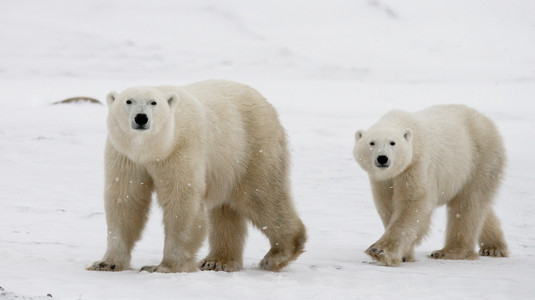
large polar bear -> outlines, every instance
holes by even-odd
[[[502,177],[505,160],[505,151],[501,137],[492,121],[475,110],[462,105],[444,105],[431,107],[416,113],[393,111],[385,115],[367,131],[357,130],[354,151],[354,158],[369,175],[375,204],[386,231],[380,239],[367,249],[366,253],[382,264],[396,266],[403,261],[414,261],[414,246],[419,243],[428,231],[433,210],[438,206],[446,204],[448,217],[445,248],[433,252],[430,257],[438,259],[476,259],[478,254],[473,250],[477,241],[480,247],[479,255],[500,257],[508,254],[507,247],[499,221],[491,206]]]
[[[109,108],[108,121],[108,136],[105,152],[105,209],[108,228],[107,249],[102,260],[94,263],[89,270],[117,271],[129,268],[132,248],[140,236],[148,215],[152,191],[156,192],[158,202],[162,208],[165,235],[163,259],[158,266],[146,266],[141,269],[151,272],[190,272],[198,269],[236,271],[242,267],[242,256],[248,220],[269,238],[271,248],[260,263],[260,268],[278,271],[302,253],[306,239],[305,227],[297,215],[291,200],[288,172],[288,153],[286,137],[275,110],[257,91],[245,85],[227,81],[210,80],[185,86],[133,87],[119,93],[112,92],[106,97]],[[206,221],[206,210],[209,216],[209,236],[210,252],[197,266],[196,254],[205,237]]]

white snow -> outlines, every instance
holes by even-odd
[[[482,299],[523,299],[535,297],[535,193],[532,186],[535,181],[535,17],[535,2],[528,0],[417,1],[411,0],[262,1],[214,0],[187,1],[155,0],[148,2],[120,0],[67,1],[63,0],[39,1],[2,1],[0,12],[0,283],[0,299],[52,299],[102,299]],[[54,102],[78,95],[104,100],[106,93],[135,85],[183,84],[209,78],[221,78],[242,81],[258,89],[278,110],[290,139],[292,159],[292,185],[296,205],[310,236],[303,256],[278,274],[260,270],[257,265],[270,246],[259,230],[250,230],[244,258],[244,270],[236,273],[200,272],[189,274],[152,274],[136,271],[144,265],[158,264],[162,254],[163,238],[160,209],[154,205],[144,236],[133,252],[133,270],[113,273],[85,271],[86,267],[103,256],[107,239],[103,201],[103,149],[106,133],[106,105],[84,104],[50,105]],[[493,118],[504,136],[508,152],[508,170],[495,205],[512,254],[505,259],[483,258],[472,261],[436,261],[426,256],[442,247],[445,228],[445,208],[436,211],[428,239],[416,249],[416,261],[394,268],[375,265],[363,251],[381,236],[383,229],[373,203],[367,177],[351,156],[355,130],[368,127],[387,111],[397,108],[413,111],[443,103],[465,103]],[[208,252],[206,244],[199,253],[199,259]]]

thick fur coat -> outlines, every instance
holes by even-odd
[[[386,230],[380,239],[370,246],[366,251],[371,257],[381,263],[394,266],[406,261],[414,261],[414,248],[428,232],[433,210],[440,205],[447,205],[448,216],[445,247],[430,254],[433,259],[474,259],[479,255],[473,250],[477,243],[480,248],[479,254],[487,256],[507,256],[508,250],[499,221],[492,208],[492,204],[501,181],[505,164],[505,151],[502,139],[493,122],[473,109],[460,105],[445,105],[432,107],[416,113],[393,111],[385,115],[367,131],[357,130],[354,152],[355,159],[369,175],[375,205]]]
[[[269,238],[271,248],[260,263],[261,268],[277,271],[296,259],[303,250],[306,239],[305,227],[297,215],[291,198],[288,171],[289,157],[285,133],[274,108],[255,90],[245,85],[227,81],[210,80],[185,86],[135,87],[119,93],[111,92],[107,98],[109,108],[108,121],[108,136],[105,152],[105,206],[108,229],[107,250],[102,260],[96,262],[88,269],[93,270],[115,271],[129,268],[132,249],[139,238],[146,222],[153,192],[162,208],[165,237],[163,259],[159,265],[141,268],[150,272],[190,272],[199,269],[233,271],[242,269],[242,256],[249,220]],[[196,254],[204,239],[208,228],[210,252],[199,264],[196,260]]]

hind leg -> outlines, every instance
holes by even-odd
[[[248,201],[249,205],[245,206],[247,216],[253,222],[251,223],[269,238],[271,248],[260,263],[260,268],[271,271],[279,271],[289,263],[297,258],[304,250],[304,245],[306,241],[306,230],[302,222],[298,216],[292,204],[291,199],[285,189],[278,187],[276,183],[270,184],[270,192],[266,193],[263,191],[255,191]]]
[[[479,253],[481,256],[502,257],[508,257],[508,252],[507,245],[505,241],[503,232],[501,228],[499,220],[492,209],[488,214],[486,219],[481,233],[479,237],[479,241],[480,249]]]
[[[276,231],[270,232],[265,226],[261,228],[270,241],[271,248],[262,260],[259,265],[262,269],[273,271],[279,271],[292,261],[297,259],[297,258],[304,250],[304,245],[307,239],[305,227],[299,219],[297,219],[292,221],[292,229],[293,230],[281,233]]]
[[[300,255],[304,250],[304,245],[307,239],[305,227],[300,219],[295,215],[286,215],[270,221],[264,218],[253,221],[253,224],[263,232],[269,239],[271,248],[261,261],[259,265],[263,269],[271,271],[279,271]]]
[[[245,220],[238,212],[228,205],[222,205],[211,210],[210,215],[210,233],[209,237],[210,249],[210,253],[200,262],[199,266],[201,270],[227,271],[228,272],[239,271],[242,267],[242,259],[244,244],[247,232],[247,228]]]

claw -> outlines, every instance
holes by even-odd
[[[151,273],[156,272],[158,268],[155,266],[145,266],[141,268],[139,272],[145,271]]]
[[[374,247],[371,248],[367,251],[371,254],[377,255],[381,255],[384,251],[382,249],[378,249]]]
[[[439,259],[445,257],[445,254],[440,252],[435,252],[431,253],[430,257],[435,259]]]

